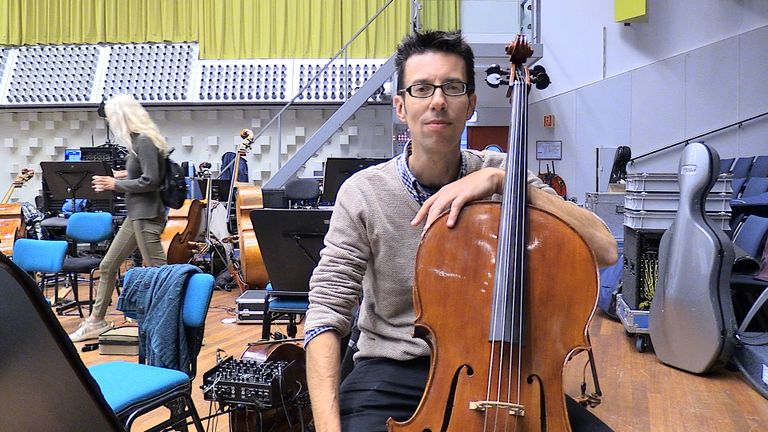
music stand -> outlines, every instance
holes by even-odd
[[[4,289],[3,299],[0,303],[0,366],[0,387],[4,389],[0,394],[0,430],[9,431],[72,431],[77,430],[124,431],[123,427],[106,401],[98,386],[86,368],[35,282],[22,270],[0,253],[0,284]]]
[[[79,162],[40,162],[44,180],[54,199],[61,200],[72,199],[74,211],[77,211],[76,198],[83,198],[93,200],[112,199],[113,191],[96,192],[91,186],[91,180],[93,175],[109,176],[113,175],[111,167],[105,161],[81,161]]]
[[[309,279],[319,260],[324,238],[327,233],[332,210],[322,209],[281,209],[263,208],[251,211],[250,216],[262,256],[273,290],[271,294],[278,295],[306,296],[309,290]]]
[[[335,202],[337,193],[342,183],[355,173],[363,169],[388,161],[390,159],[382,158],[327,158],[324,169],[323,188],[321,199],[322,203],[331,203]]]
[[[208,198],[221,202],[227,202],[229,199],[229,192],[230,180],[226,179],[219,179],[211,178],[211,196]],[[207,179],[203,178],[196,178],[200,190],[203,191],[204,196],[207,185]]]

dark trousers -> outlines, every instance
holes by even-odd
[[[390,417],[403,422],[411,417],[419,403],[425,388],[429,369],[429,358],[419,358],[411,361],[398,361],[386,359],[366,359],[356,362],[354,369],[344,380],[341,386],[340,399],[342,428],[343,432],[387,432],[386,420]],[[599,419],[566,395],[567,408],[573,432],[611,432],[612,430]]]

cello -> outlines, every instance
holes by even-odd
[[[8,256],[12,256],[13,248],[16,239],[22,236],[22,229],[23,223],[21,205],[17,203],[8,203],[12,194],[15,189],[20,187],[34,176],[34,171],[25,167],[21,172],[14,180],[0,202],[0,252]]]
[[[194,250],[190,243],[196,239],[200,229],[204,207],[205,204],[199,200],[193,199],[186,199],[182,207],[178,209],[170,209],[168,215],[166,225],[161,235],[161,243],[166,254],[168,264],[177,264],[188,263],[192,258],[194,254]]]
[[[430,345],[432,351],[429,375],[424,394],[414,415],[404,422],[387,421],[391,432],[570,431],[563,386],[563,369],[569,355],[588,346],[587,329],[595,308],[598,289],[598,272],[595,256],[585,241],[571,226],[550,212],[527,206],[526,128],[528,88],[537,79],[522,65],[532,52],[521,35],[507,48],[511,63],[509,95],[512,101],[511,126],[502,202],[480,201],[466,205],[453,228],[446,228],[446,213],[433,223],[424,235],[417,253],[413,293],[416,333]],[[472,311],[476,325],[471,325],[446,311]],[[552,271],[552,263],[557,263],[558,271]],[[461,343],[456,343],[456,335],[461,335]]]
[[[301,345],[304,339],[289,339],[276,341],[261,341],[248,344],[248,348],[241,354],[241,359],[261,363],[273,361],[283,361],[292,363],[295,373],[294,387],[286,390],[295,398],[292,402],[291,407],[279,407],[266,410],[257,410],[250,407],[240,407],[230,410],[230,424],[233,432],[260,432],[264,431],[277,432],[292,432],[295,424],[297,430],[304,430],[298,425],[311,423],[311,408],[307,392],[305,352]]]

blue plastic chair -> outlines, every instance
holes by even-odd
[[[66,241],[56,240],[45,240],[27,239],[23,238],[18,240],[14,243],[13,252],[13,260],[15,264],[28,273],[42,273],[40,287],[43,292],[46,280],[50,275],[55,278],[55,291],[54,301],[58,301],[58,274],[61,273],[68,245]]]
[[[768,177],[753,177],[748,179],[744,188],[741,198],[745,198],[762,194],[763,193],[768,192]]]
[[[768,177],[768,156],[759,156],[755,158],[750,171],[749,177]]]
[[[92,310],[94,285],[94,274],[101,264],[103,257],[96,254],[96,244],[109,239],[113,236],[113,218],[110,213],[102,212],[77,212],[70,216],[66,229],[66,236],[71,239],[70,254],[66,256],[62,269],[63,272],[69,275],[72,285],[74,301],[63,305],[58,308],[59,315],[71,307],[78,307],[79,316],[83,318],[82,307],[83,302],[79,301],[78,274],[89,274],[89,295],[88,300],[89,310]],[[90,243],[90,254],[86,256],[79,256],[77,247],[78,243]]]
[[[745,184],[747,179],[745,178],[733,178],[731,183],[732,191],[732,199],[738,198],[739,197],[744,185]]]
[[[297,295],[274,295],[270,293],[274,290],[270,282],[266,287],[267,294],[264,303],[264,312],[262,324],[262,339],[269,340],[271,335],[271,325],[280,318],[288,318],[287,332],[289,338],[294,338],[297,333],[297,316],[305,314],[309,306],[308,297],[308,293],[304,293]]]
[[[198,273],[190,277],[185,290],[182,306],[182,319],[189,333],[197,333],[197,337],[188,339],[192,363],[190,376],[181,371],[122,361],[109,362],[91,366],[89,371],[99,386],[107,402],[128,430],[135,419],[161,406],[173,404],[179,409],[171,409],[171,417],[151,430],[163,430],[190,417],[198,432],[204,432],[203,425],[191,398],[192,381],[196,372],[196,359],[202,344],[202,335],[214,284],[214,278],[211,274]],[[184,405],[175,405],[176,401],[181,401]]]
[[[721,174],[728,173],[730,172],[730,168],[733,163],[735,159],[733,158],[728,158],[724,159],[720,159],[720,166],[719,173]]]
[[[750,171],[752,165],[753,157],[742,157],[737,159],[733,166],[731,172],[734,178],[746,178]]]

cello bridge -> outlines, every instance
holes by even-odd
[[[525,415],[525,410],[523,405],[511,403],[496,401],[476,401],[469,403],[469,409],[477,411],[485,411],[490,408],[500,409],[509,411],[509,415],[519,416],[521,417]]]

